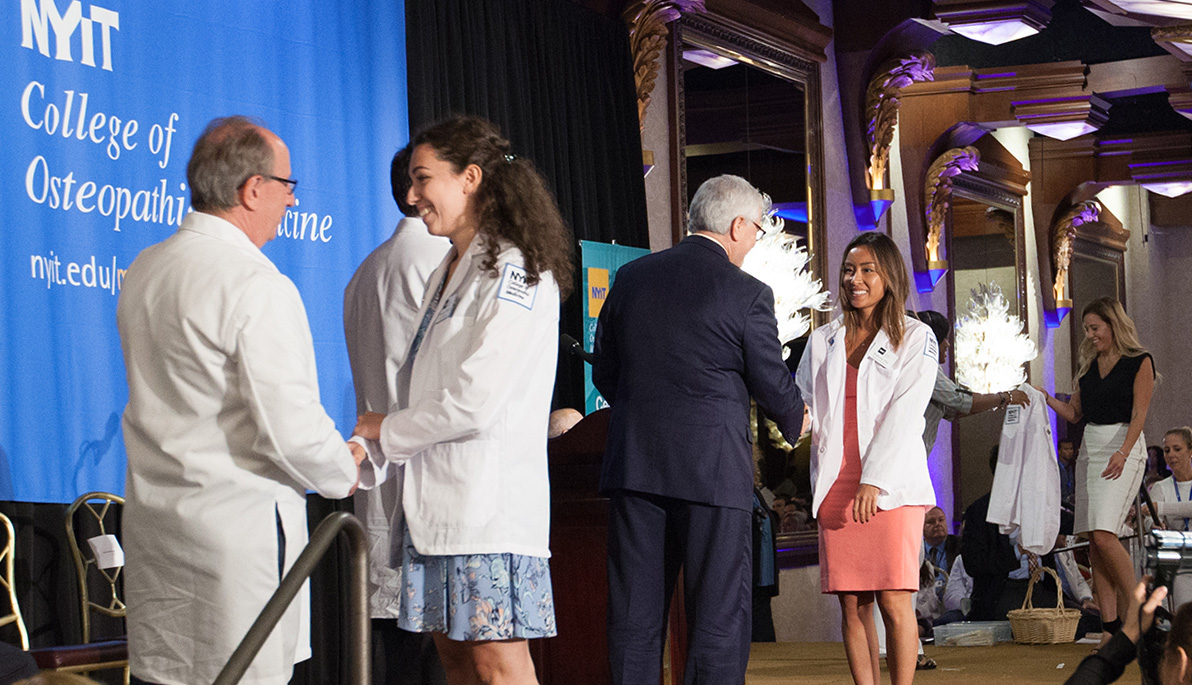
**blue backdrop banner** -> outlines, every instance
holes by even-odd
[[[235,113],[258,117],[289,144],[299,204],[289,211],[264,253],[299,286],[313,331],[323,403],[344,433],[353,427],[355,406],[342,331],[342,294],[355,266],[391,232],[399,217],[389,192],[389,161],[407,138],[404,8],[401,0],[346,2],[264,0],[161,2],[145,0],[13,0],[5,3],[0,41],[0,127],[4,132],[0,168],[0,323],[0,500],[66,502],[91,489],[123,493],[125,458],[120,420],[128,396],[114,313],[125,269],[142,249],[171,235],[190,206],[185,169],[195,139],[210,119]]]

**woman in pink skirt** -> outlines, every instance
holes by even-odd
[[[888,236],[875,232],[858,235],[847,247],[840,273],[839,301],[843,315],[812,333],[798,371],[798,382],[811,411],[812,428],[813,514],[818,518],[822,592],[837,594],[841,607],[844,644],[854,682],[860,685],[880,684],[879,647],[873,609],[876,600],[886,627],[888,668],[894,685],[913,682],[918,641],[912,594],[918,587],[919,552],[926,509],[935,504],[923,442],[924,412],[932,394],[938,360],[937,342],[929,327],[904,313],[910,285],[901,254]]]

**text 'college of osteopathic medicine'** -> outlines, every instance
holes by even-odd
[[[36,153],[26,168],[23,181],[26,197],[35,204],[68,214],[104,216],[103,226],[118,232],[132,224],[178,227],[190,208],[186,201],[187,190],[183,168],[175,180],[163,178],[132,188],[120,166],[135,161],[154,163],[163,174],[170,165],[181,121],[177,111],[161,115],[146,129],[137,118],[107,102],[96,102],[89,93],[78,89],[53,90],[36,77],[18,94],[21,117],[34,136],[67,141],[74,147],[65,158],[74,161],[102,154],[116,179],[87,177],[68,167],[69,162],[55,163]],[[41,53],[47,60],[73,63],[80,69],[114,72],[113,44],[121,39],[119,13],[96,5],[85,6],[78,0],[71,1],[61,13],[55,0],[21,0],[19,7],[21,26],[21,47]],[[118,294],[127,264],[117,265],[117,257],[90,254],[64,256],[71,251],[60,249],[29,255],[30,278],[45,282],[47,289],[57,286],[93,288]],[[298,200],[287,212],[278,228],[278,237],[324,245],[333,239],[333,216],[297,210]]]

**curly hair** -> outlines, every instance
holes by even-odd
[[[438,159],[451,164],[455,173],[461,173],[471,164],[482,169],[482,179],[472,199],[479,233],[485,240],[485,254],[480,266],[496,277],[499,239],[508,240],[522,252],[528,284],[537,284],[542,272],[551,272],[564,301],[571,292],[574,268],[571,236],[544,179],[531,162],[510,154],[510,143],[491,122],[479,117],[457,115],[433,124],[417,133],[411,141],[411,148],[427,144]]]

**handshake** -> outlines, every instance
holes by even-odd
[[[381,422],[387,415],[373,412],[369,412],[360,416],[353,432],[353,438],[361,438],[365,440],[379,440]],[[349,495],[353,494],[361,485],[359,473],[368,458],[367,448],[359,441],[349,440],[347,444],[358,470],[358,478]],[[368,489],[372,485],[366,484],[364,489]]]
[[[358,436],[368,440],[377,441],[380,437],[381,424],[386,415],[375,412],[366,412],[358,417],[358,421],[353,432],[353,436]]]

